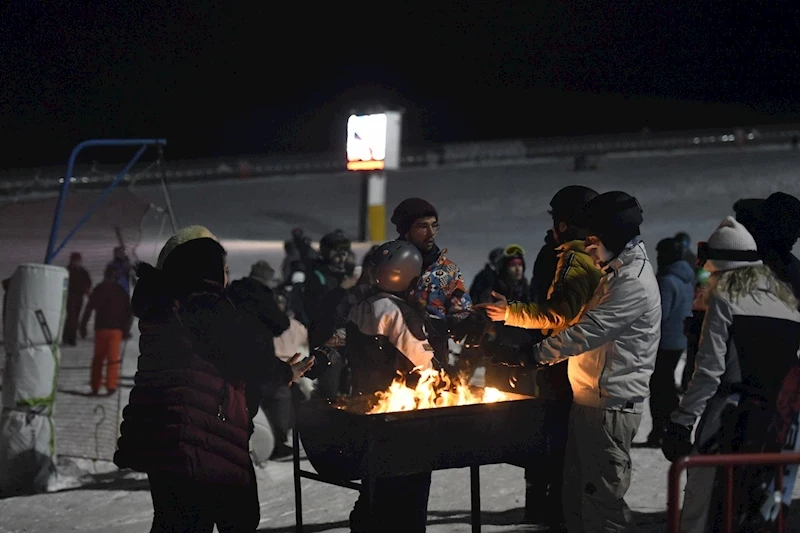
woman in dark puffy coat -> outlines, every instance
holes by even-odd
[[[220,533],[255,531],[260,519],[255,473],[249,455],[250,419],[245,400],[245,379],[256,374],[287,384],[298,379],[311,364],[291,360],[289,365],[274,357],[258,356],[269,353],[253,319],[237,311],[226,295],[227,265],[225,249],[206,231],[175,235],[168,243],[159,260],[160,270],[145,263],[136,268],[139,279],[132,300],[135,315],[139,318],[140,338],[140,355],[128,406],[124,410],[120,437],[114,459],[116,466],[148,473],[154,508],[154,519],[151,533],[174,532],[211,532],[215,523]]]

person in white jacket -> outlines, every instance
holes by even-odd
[[[797,431],[788,432],[787,441],[771,440],[769,426],[777,407],[777,397],[784,379],[792,368],[797,365],[800,345],[800,315],[791,286],[779,280],[771,269],[760,261],[755,240],[744,226],[728,216],[706,242],[699,245],[698,258],[711,273],[706,313],[702,328],[693,375],[679,406],[672,414],[661,449],[670,462],[688,454],[757,453],[770,448],[795,449]],[[713,468],[689,469],[680,524],[681,533],[699,533],[722,530],[724,473]],[[760,487],[762,479],[747,483],[745,476],[736,483],[734,493],[743,509],[734,522],[741,531],[758,531],[770,521],[776,504],[772,492]],[[793,476],[787,474],[784,488],[790,495]],[[700,416],[694,444],[690,441],[692,429]]]
[[[654,368],[660,337],[661,308],[659,287],[640,235],[640,225],[643,220],[641,207],[635,198],[623,192],[613,191],[599,195],[585,206],[582,225],[589,233],[586,249],[604,274],[594,294],[585,305],[576,324],[534,346],[533,357],[538,364],[554,364],[569,360],[568,373],[574,399],[570,413],[563,485],[563,502],[566,525],[570,533],[631,532],[635,527],[632,514],[624,499],[630,484],[632,468],[630,446],[640,424],[643,404],[649,393],[649,381]]]
[[[426,313],[409,292],[422,272],[422,256],[417,247],[407,241],[397,240],[383,244],[371,255],[367,265],[370,288],[350,310],[346,330],[346,340],[352,374],[353,395],[369,396],[387,389],[398,373],[408,375],[417,370],[433,368],[434,362],[434,350],[428,339],[425,324]],[[424,533],[426,528],[427,506],[431,480],[430,471],[406,476],[376,479],[374,487],[369,487],[367,479],[362,480],[361,494],[350,516],[350,525],[352,533]]]

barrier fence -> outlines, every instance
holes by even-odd
[[[680,503],[680,479],[683,472],[691,468],[702,467],[724,467],[723,533],[732,533],[734,512],[733,505],[733,473],[734,467],[748,466],[774,466],[776,471],[775,492],[774,496],[778,502],[782,500],[782,494],[784,483],[784,469],[785,465],[800,464],[800,453],[762,453],[754,454],[691,455],[681,458],[674,462],[670,468],[668,482],[667,533],[679,533],[679,528],[681,508]],[[785,517],[783,513],[783,506],[779,504],[776,522],[776,531],[783,533],[785,529]]]

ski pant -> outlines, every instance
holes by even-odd
[[[683,351],[679,350],[658,350],[655,368],[650,380],[650,388],[651,394],[649,402],[653,424],[651,438],[660,439],[663,435],[672,412],[678,407],[679,399],[675,384],[674,373]]]
[[[215,523],[219,533],[249,533],[255,531],[260,521],[260,510],[254,469],[251,464],[251,469],[253,482],[248,486],[244,487],[198,482],[188,477],[170,473],[149,473],[150,490],[154,509],[154,517],[150,533],[212,533]]]
[[[724,478],[716,467],[688,468],[683,505],[681,510],[680,527],[681,533],[704,533],[709,530],[715,530],[712,526],[720,520],[720,498],[723,493],[721,483]],[[695,445],[692,454],[719,454],[727,444],[728,438],[724,435],[731,430],[732,421],[730,414],[734,412],[739,402],[739,394],[728,394],[722,387],[708,402],[698,425],[695,437]]]
[[[93,392],[98,392],[102,384],[103,370],[104,363],[106,366],[106,389],[111,392],[117,389],[120,369],[121,346],[123,334],[122,330],[118,329],[95,329],[95,343],[91,374],[91,387]]]
[[[68,298],[66,306],[66,314],[63,334],[62,339],[64,343],[74,345],[77,340],[77,334],[79,326],[80,316],[83,305],[83,298],[82,295],[80,299],[75,298],[71,299]]]
[[[568,533],[612,533],[635,531],[635,525],[631,510],[623,499],[630,485],[632,468],[630,453],[631,444],[641,421],[641,414],[631,410],[621,411],[590,407],[573,404],[570,411],[564,470],[563,507]]]
[[[361,491],[354,507],[350,514],[350,528],[352,533],[422,533],[426,532],[427,510],[431,481],[431,472],[426,472],[406,476],[376,479],[371,501],[369,499],[369,481],[363,478]]]

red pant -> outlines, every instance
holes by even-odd
[[[102,384],[103,364],[107,361],[108,363],[106,371],[106,388],[110,391],[116,390],[118,385],[119,372],[120,368],[120,352],[123,333],[121,329],[95,329],[95,343],[94,356],[92,364],[91,385],[93,392],[98,392]]]

